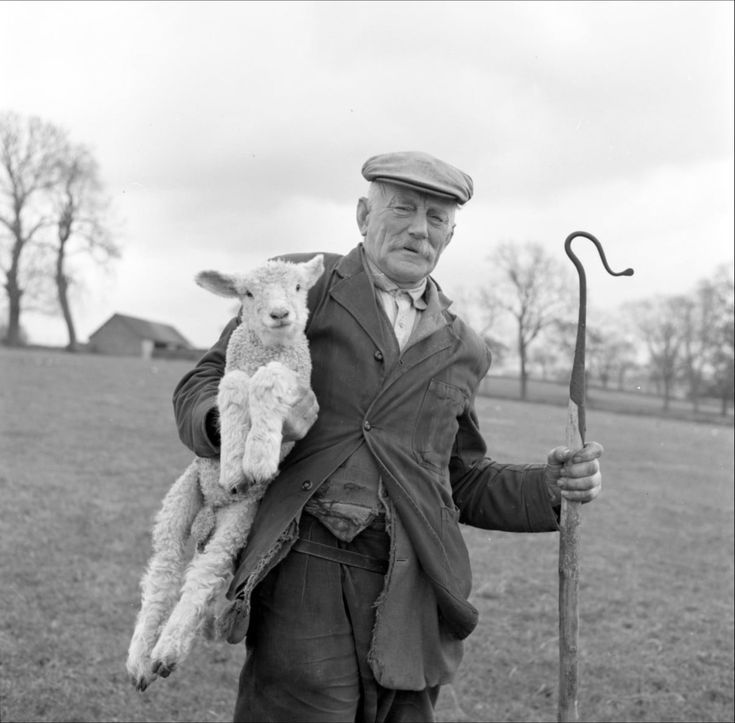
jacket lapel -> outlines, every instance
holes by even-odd
[[[430,278],[427,291],[428,297],[428,307],[422,314],[431,314],[431,318],[426,320],[423,334],[420,327],[418,338],[411,339],[401,358],[400,368],[404,372],[420,363],[429,357],[455,344],[457,339],[451,323],[452,316],[447,310],[451,302],[441,291],[436,283]]]
[[[391,340],[386,333],[387,329],[380,317],[380,313],[370,279],[364,269],[361,257],[361,246],[358,246],[345,256],[339,263],[335,271],[338,279],[332,286],[330,290],[331,297],[351,314],[358,324],[383,354],[387,355],[395,345],[391,345]]]
[[[433,331],[407,346],[398,363],[398,345],[387,324],[382,319],[371,281],[363,266],[361,243],[341,259],[335,270],[338,280],[331,286],[330,293],[331,297],[351,314],[358,324],[385,356],[388,368],[392,368],[391,379],[396,378],[431,356],[456,344],[457,340],[451,324],[451,316],[447,309],[451,302],[441,291],[436,283],[430,280],[433,285],[431,292],[435,297],[426,313],[434,314]]]

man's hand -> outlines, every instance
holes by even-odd
[[[283,428],[283,442],[293,442],[302,439],[307,433],[316,420],[319,408],[316,398],[311,388],[307,386],[300,386],[297,393],[295,402],[291,405],[288,415],[284,421]]]
[[[566,447],[556,447],[548,455],[545,473],[545,479],[551,500],[554,506],[561,504],[561,498],[586,503],[595,499],[601,491],[601,474],[598,460],[603,452],[603,447],[598,442],[587,442],[582,449],[572,452]]]

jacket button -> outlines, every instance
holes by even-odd
[[[376,350],[374,353],[374,358],[378,361],[383,361],[384,357],[382,352],[380,350]]]
[[[305,480],[302,484],[302,489],[306,491],[310,490],[313,486],[311,481],[309,480]]]
[[[363,428],[367,431],[369,431],[371,429],[371,425],[366,419],[363,424]]]

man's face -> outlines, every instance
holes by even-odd
[[[453,235],[455,203],[450,200],[421,193],[412,189],[384,183],[382,193],[377,193],[370,204],[364,197],[358,202],[357,217],[359,229],[365,238],[364,248],[371,261],[395,283],[403,287],[415,286],[431,273]]]

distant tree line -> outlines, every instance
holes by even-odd
[[[688,293],[660,296],[623,304],[613,313],[588,315],[586,352],[588,379],[604,388],[626,389],[627,380],[633,376],[646,379],[662,399],[663,410],[668,410],[674,397],[685,397],[698,412],[703,398],[718,398],[721,412],[725,416],[733,403],[734,350],[733,335],[735,326],[732,269],[723,264],[715,269],[709,277],[699,280]],[[578,278],[572,266],[551,255],[538,243],[521,244],[505,241],[491,254],[487,284],[462,299],[462,310],[483,337],[499,362],[512,354],[518,361],[520,398],[526,399],[532,370],[543,379],[568,379],[576,336],[578,293]],[[509,321],[514,330],[515,342],[513,346],[502,344],[499,328]]]
[[[0,266],[6,294],[7,320],[0,324],[0,336],[7,345],[18,346],[25,342],[21,321],[23,309],[62,315],[68,332],[68,350],[78,347],[69,289],[81,282],[74,259],[80,256],[102,268],[121,254],[108,226],[109,199],[105,195],[96,160],[88,148],[72,141],[66,131],[41,119],[8,112],[0,115]],[[686,396],[697,412],[703,397],[719,398],[723,415],[733,403],[734,350],[733,283],[732,269],[722,265],[684,294],[664,295],[622,305],[616,313],[599,315],[587,329],[587,368],[589,378],[604,388],[624,389],[630,375],[646,376],[667,409],[675,396]],[[478,330],[499,361],[513,349],[519,365],[520,397],[526,400],[532,371],[544,378],[560,378],[569,373],[575,339],[578,280],[571,267],[533,241],[523,244],[505,241],[491,254],[487,284],[466,296],[459,304],[472,325]],[[510,321],[516,338],[511,348],[503,342],[499,328]]]
[[[1,323],[3,342],[13,347],[25,342],[21,321],[24,310],[62,315],[67,330],[69,350],[76,350],[78,345],[70,293],[74,285],[81,286],[78,270],[80,256],[101,268],[120,256],[120,248],[113,238],[108,223],[109,201],[104,192],[97,163],[91,151],[83,145],[73,142],[66,131],[37,117],[25,117],[13,112],[0,113],[0,270],[6,295],[6,322]]]

